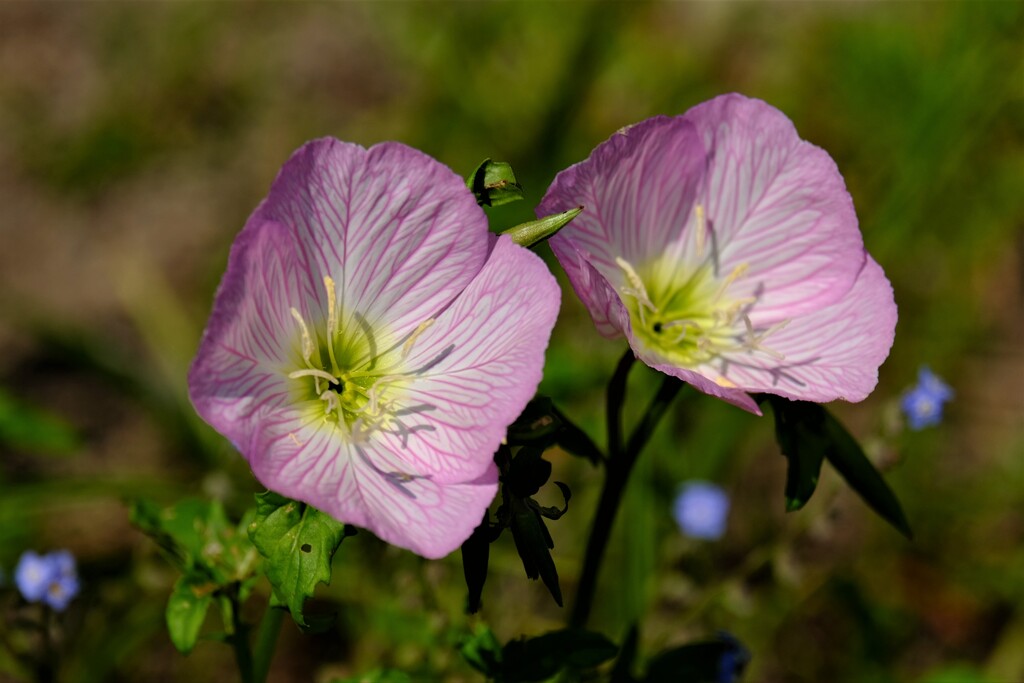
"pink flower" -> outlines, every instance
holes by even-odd
[[[865,252],[851,199],[832,159],[822,150],[800,139],[789,119],[766,103],[732,94],[706,102],[677,117],[656,117],[622,130],[596,148],[588,159],[559,173],[538,209],[539,216],[583,204],[586,210],[549,242],[602,335],[612,338],[625,336],[637,357],[650,366],[755,413],[760,412],[748,392],[766,392],[809,401],[863,400],[877,384],[877,371],[893,343],[896,314],[892,290],[880,266]]]
[[[241,451],[259,481],[273,491],[307,503],[346,523],[369,529],[384,540],[430,558],[445,556],[468,538],[496,493],[497,471],[492,458],[507,429],[532,396],[540,380],[544,353],[559,307],[559,289],[542,261],[530,251],[488,233],[486,218],[459,177],[437,161],[404,145],[390,142],[366,149],[329,138],[308,143],[293,155],[235,241],[206,332],[189,375],[190,395],[197,412]]]

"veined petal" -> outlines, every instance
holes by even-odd
[[[474,480],[444,485],[427,476],[405,479],[381,468],[397,463],[392,452],[370,445],[354,462],[360,498],[366,508],[368,521],[363,525],[383,540],[431,559],[444,557],[459,547],[470,535],[495,497],[498,486],[498,470],[491,458]],[[339,499],[338,511],[327,509],[341,520],[347,504]]]
[[[545,352],[560,303],[560,290],[541,258],[503,237],[497,239],[489,259],[477,277],[444,313],[413,342],[404,366],[412,374],[400,404],[410,410],[420,410],[409,418],[411,426],[420,428],[405,439],[392,434],[379,435],[392,449],[401,454],[408,468],[418,474],[428,474],[437,483],[461,482],[474,478],[489,467],[494,453],[510,425],[532,397],[541,378]]]
[[[851,198],[836,165],[825,151],[800,139],[791,121],[783,113],[763,102],[730,93],[689,109],[683,118],[695,126],[709,155],[706,183],[698,196],[717,247],[718,271],[724,275],[740,264],[748,264],[745,274],[733,287],[735,296],[758,296],[756,308],[762,318],[776,321],[812,311],[839,300],[852,285],[863,264],[863,246]]]
[[[356,314],[383,337],[375,341],[385,347],[446,306],[466,286],[487,258],[487,220],[460,178],[442,164],[420,152],[399,143],[383,143],[369,149],[327,138],[304,144],[283,167],[268,196],[250,220],[274,220],[292,228],[303,262],[315,276],[308,291],[322,312],[328,307],[322,277],[331,276],[337,285],[341,327],[356,325]]]
[[[624,306],[620,296],[608,279],[578,250],[573,242],[568,240],[556,241],[557,235],[549,240],[550,246],[566,273],[575,291],[588,310],[599,333],[605,337],[613,339],[629,333],[630,328],[629,315]]]
[[[302,300],[301,292],[309,274],[296,257],[288,229],[274,222],[250,223],[234,242],[225,275],[220,285],[211,317],[189,374],[190,398],[199,415],[240,448],[250,429],[259,424],[262,415],[270,414],[289,401],[287,382],[283,369],[301,356],[295,342],[300,339],[290,312],[290,302]]]
[[[735,354],[726,359],[725,376],[749,391],[762,391],[795,399],[825,402],[840,399],[854,402],[864,400],[877,384],[878,368],[888,355],[894,339],[897,312],[891,287],[881,267],[869,255],[853,287],[839,302],[815,312],[793,319],[787,326],[765,339],[764,345],[785,356],[782,361],[758,354]]]
[[[550,240],[552,246],[571,243],[617,287],[622,274],[616,264],[618,256],[634,264],[644,263],[663,254],[672,244],[682,248],[686,244],[685,233],[693,217],[694,201],[703,178],[705,163],[704,149],[694,126],[681,118],[659,116],[623,129],[596,148],[588,159],[559,173],[537,209],[538,217],[567,210],[582,205],[585,210]]]
[[[452,552],[470,535],[497,492],[497,469],[490,457],[483,470],[472,480],[451,484],[435,482],[431,476],[410,472],[403,458],[386,444],[374,441],[361,445],[354,444],[327,422],[297,420],[289,424],[283,423],[260,430],[259,456],[249,459],[254,473],[262,484],[281,494],[311,505],[342,522],[369,530],[385,541],[410,550],[428,558],[440,558]]]
[[[762,413],[756,402],[745,390],[736,386],[731,382],[719,383],[708,377],[717,377],[721,381],[721,375],[710,368],[701,368],[697,371],[683,368],[673,364],[656,351],[647,347],[642,341],[631,338],[630,343],[636,357],[653,369],[678,378],[690,384],[703,393],[720,398],[736,406],[756,415],[761,415]]]

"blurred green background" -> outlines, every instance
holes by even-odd
[[[531,200],[492,211],[495,228],[526,220],[557,170],[583,158],[616,129],[655,114],[676,114],[719,93],[734,91],[765,99],[791,116],[801,135],[834,156],[854,198],[867,246],[893,281],[900,312],[896,343],[870,400],[835,410],[884,468],[918,535],[908,543],[869,512],[831,471],[805,511],[785,515],[782,492],[785,464],[772,440],[771,423],[709,399],[681,400],[638,467],[604,571],[593,624],[618,641],[631,621],[643,618],[643,654],[724,629],[736,634],[755,654],[746,680],[759,682],[898,681],[961,683],[1024,681],[1024,115],[1024,4],[1019,2],[921,3],[381,3],[3,3],[0,14],[0,566],[8,578],[23,549],[70,548],[79,559],[84,591],[65,614],[61,677],[69,681],[220,681],[234,678],[230,649],[204,641],[187,659],[176,654],[163,629],[163,606],[175,577],[152,543],[128,525],[124,499],[144,494],[166,504],[188,493],[222,498],[237,515],[257,488],[240,456],[193,415],[184,381],[232,240],[293,148],[326,134],[365,145],[392,139],[420,148],[465,175],[484,157],[511,161]],[[423,680],[478,680],[451,645],[474,623],[486,620],[503,640],[561,627],[565,617],[538,583],[528,583],[508,537],[498,543],[480,617],[466,617],[459,555],[429,563],[361,534],[341,547],[332,584],[319,593],[341,613],[336,630],[309,638],[286,624],[271,681],[325,681],[390,665]],[[602,389],[624,345],[599,339],[567,284],[542,389],[602,441]],[[555,453],[555,476],[574,488],[572,509],[552,528],[563,589],[571,597],[601,476],[586,463]],[[727,536],[712,544],[683,540],[669,514],[678,482],[695,476],[720,482],[734,498]],[[957,391],[943,425],[916,434],[901,431],[897,398],[915,381],[918,365],[927,363]],[[0,620],[16,607],[10,582],[0,589]],[[0,680],[18,680],[16,666],[0,647]],[[651,391],[656,378],[636,372],[635,395]]]

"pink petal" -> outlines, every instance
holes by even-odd
[[[851,198],[836,165],[825,151],[800,139],[789,118],[763,101],[727,94],[692,108],[683,117],[695,126],[709,155],[707,182],[699,197],[718,248],[719,274],[724,276],[741,263],[750,267],[730,291],[737,296],[759,296],[756,310],[762,319],[775,321],[815,310],[838,300],[851,287],[863,264],[863,246]]]
[[[342,522],[369,530],[385,541],[429,558],[440,558],[458,548],[478,524],[497,492],[497,470],[489,454],[483,469],[471,480],[450,484],[437,483],[431,476],[408,471],[406,460],[383,443],[373,442],[360,446],[355,445],[331,424],[319,420],[305,421],[293,414],[294,421],[265,424],[259,431],[258,457],[249,458],[254,474],[263,485],[283,495],[310,504]]]
[[[259,416],[271,413],[290,401],[287,373],[301,352],[292,345],[299,339],[289,309],[289,301],[302,301],[301,291],[309,275],[296,257],[287,227],[271,222],[251,222],[236,240],[230,254],[227,271],[220,285],[211,317],[189,374],[190,397],[199,415],[239,447],[247,441],[250,429],[261,422]]]
[[[540,258],[504,237],[498,239],[484,268],[453,304],[414,343],[404,365],[406,372],[414,372],[401,403],[411,409],[430,408],[409,417],[410,424],[420,428],[404,439],[391,435],[380,436],[395,452],[401,453],[408,468],[441,484],[468,480],[486,470],[508,427],[531,399],[541,379],[545,350],[559,309],[560,293],[557,283]]]
[[[327,138],[305,144],[283,167],[268,196],[250,220],[275,220],[293,229],[301,259],[314,276],[309,293],[326,318],[326,298],[322,277],[331,276],[337,283],[342,325],[354,325],[357,313],[381,336],[377,341],[384,346],[400,338],[448,304],[466,286],[487,258],[487,219],[460,177],[431,157],[399,143],[384,143],[368,149]]]
[[[869,256],[852,289],[837,303],[806,315],[795,318],[785,327],[767,338],[764,345],[784,355],[782,362],[758,355],[734,354],[725,371],[729,379],[749,391],[762,391],[796,399],[824,402],[835,400],[860,401],[867,397],[876,385],[879,367],[888,355],[894,339],[897,312],[891,287],[881,267]]]
[[[620,284],[621,272],[614,259],[620,256],[636,266],[661,255],[670,243],[679,243],[693,211],[693,205],[705,164],[704,149],[692,125],[682,119],[661,116],[649,119],[620,131],[596,148],[588,159],[559,173],[537,209],[538,217],[582,206],[584,211],[550,240],[553,248],[570,242],[614,284]]]
[[[588,310],[600,334],[607,338],[613,339],[629,333],[631,326],[628,313],[618,293],[607,279],[576,247],[575,242],[568,240],[556,240],[557,235],[548,242],[567,275],[575,291]]]

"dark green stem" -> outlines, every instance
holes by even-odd
[[[286,610],[282,608],[270,607],[269,604],[261,622],[256,637],[252,670],[252,677],[253,683],[264,683],[267,678]]]
[[[609,460],[614,460],[622,451],[622,412],[625,401],[628,376],[631,368],[635,362],[635,357],[631,349],[627,349],[619,362],[607,388],[606,405],[606,416],[608,443],[607,444]]]
[[[252,654],[248,638],[248,627],[239,620],[240,606],[238,601],[237,586],[233,585],[231,590],[221,597],[222,613],[225,629],[228,634],[226,640],[233,648],[241,682],[246,683],[254,683],[253,675]]]
[[[666,377],[640,423],[632,434],[624,450],[621,444],[621,414],[625,391],[625,381],[631,362],[627,363],[624,356],[609,386],[608,407],[609,456],[604,484],[586,548],[583,567],[569,623],[572,627],[582,628],[588,620],[596,591],[598,574],[616,516],[630,475],[641,451],[651,436],[657,424],[683,385],[674,377]]]

